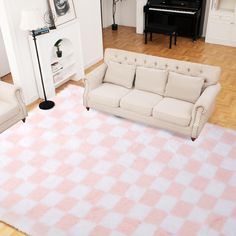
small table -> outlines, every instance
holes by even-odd
[[[172,46],[172,38],[174,35],[174,43],[176,46],[177,38],[177,26],[166,25],[160,24],[153,24],[153,23],[145,26],[145,31],[144,29],[145,37],[145,44],[147,44],[147,34],[150,33],[150,39],[152,42],[152,33],[161,33],[166,34],[170,36],[169,46],[170,50]]]

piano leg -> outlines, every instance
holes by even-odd
[[[170,34],[169,49],[171,49],[172,45],[172,35],[173,33]]]
[[[150,32],[150,41],[152,41],[152,32]]]
[[[174,43],[176,46],[177,40],[177,33],[175,31],[174,36]]]
[[[199,18],[199,14],[198,13],[194,16],[193,21],[193,39],[192,37],[194,43],[195,40],[196,42],[198,31],[198,26]]]
[[[145,31],[145,44],[147,44],[147,31]]]
[[[197,37],[197,22],[195,18],[194,18],[193,22],[194,20],[193,32],[193,34],[192,38],[193,42],[195,42]]]

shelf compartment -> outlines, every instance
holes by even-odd
[[[61,73],[62,73],[70,67],[76,64],[76,62],[75,61],[71,61],[71,62],[65,65],[62,64],[61,67],[62,68],[60,68],[56,71],[54,72],[52,71],[53,76],[55,76]]]
[[[59,73],[59,74],[53,77],[54,81],[55,88],[59,87],[61,85],[69,80],[72,76],[76,75],[77,72],[73,63],[70,67],[67,67],[67,70],[64,70],[63,73]]]
[[[51,64],[58,62],[59,63],[69,57],[73,56],[73,51],[71,50],[67,51],[69,52],[65,52],[63,51],[62,57],[53,57],[51,61]]]
[[[55,83],[54,82],[55,88],[57,88],[66,82],[70,80],[72,76],[76,75],[76,71],[70,71],[72,72],[68,73],[67,77],[66,77],[63,79]]]

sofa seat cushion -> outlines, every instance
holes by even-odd
[[[153,117],[161,120],[185,127],[190,125],[192,111],[194,104],[184,101],[176,99],[170,98],[164,98],[154,107],[153,112]]]
[[[110,61],[105,75],[104,82],[106,82],[122,86],[128,88],[132,88],[135,75],[135,71],[136,69],[135,65],[122,64]]]
[[[195,103],[199,97],[201,93],[203,85],[204,85],[204,78],[189,76],[173,72],[169,72],[168,81],[166,88],[165,96],[182,100],[193,103]]]
[[[147,116],[151,116],[152,112],[154,106],[163,99],[163,97],[159,95],[152,93],[144,91],[134,89],[124,97],[121,99],[120,106],[123,109],[127,110],[132,111],[141,115]]]
[[[17,105],[17,104],[8,103],[4,101],[0,101],[0,108],[1,106],[0,113],[0,121],[3,122],[4,122],[10,119],[15,116],[19,113],[19,109]]]
[[[93,90],[89,93],[89,100],[100,104],[105,105],[112,107],[119,107],[120,105],[120,99],[128,93],[129,93],[130,90],[121,86],[116,85],[108,83],[103,83],[102,85],[97,88]]]
[[[163,95],[165,90],[167,80],[168,72],[167,70],[162,70],[158,69],[141,67],[137,67],[136,72],[135,84],[135,88],[141,90],[156,93],[160,95]]]

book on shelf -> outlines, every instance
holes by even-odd
[[[63,69],[63,67],[59,62],[55,62],[51,64],[52,72],[55,73]]]

